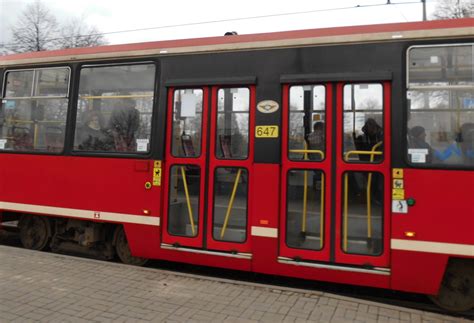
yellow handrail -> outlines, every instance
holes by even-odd
[[[182,175],[185,192],[188,210],[188,213],[192,231],[193,236],[195,236],[195,232],[193,215],[191,203],[189,194],[187,182],[186,177],[186,173],[184,167],[185,166],[181,166],[181,173]]]
[[[223,239],[225,233],[232,208],[235,197],[236,192],[240,178],[242,170],[243,169],[238,169],[238,170],[235,181],[234,182],[233,189],[231,195],[226,213],[225,220],[222,228],[221,229],[220,238]]]
[[[343,249],[346,253],[347,249],[348,237],[347,235],[348,215],[348,175],[347,172],[344,176],[344,194],[343,215],[344,219],[343,228]],[[366,197],[367,205],[367,217],[368,239],[370,239],[372,235],[371,214],[371,197],[370,195],[371,189],[372,173],[369,173],[368,178]],[[350,151],[346,152],[344,157],[345,161],[348,161],[349,156],[353,154],[357,154],[370,155],[370,162],[373,162],[375,155],[382,155],[384,152],[379,152],[374,150],[381,146],[383,142],[381,141],[376,144],[372,147],[371,151]]]
[[[367,201],[367,235],[368,239],[371,239],[372,235],[371,213],[371,191],[372,177],[372,173],[368,173],[367,193],[366,199]],[[373,146],[371,152],[375,152],[376,149],[382,145],[382,141],[377,143],[377,144]],[[373,155],[370,155],[370,162],[374,161],[375,154],[371,154]]]
[[[321,159],[324,159],[324,152],[320,150],[302,149],[290,149],[289,152],[292,153],[300,153],[305,154],[312,153],[319,154],[321,155]],[[305,159],[303,160],[307,160],[309,159]],[[305,145],[306,147],[306,144]]]

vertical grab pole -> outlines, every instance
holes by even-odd
[[[221,230],[220,236],[221,240],[224,236],[230,215],[233,205],[235,197],[236,192],[240,178],[242,170],[243,169],[239,168],[236,177],[233,187],[233,188],[226,213],[225,220],[223,226]]]
[[[308,172],[306,169],[304,172],[304,178],[303,199],[303,206],[302,221],[302,225],[301,232],[304,233],[306,232],[307,209],[307,205],[308,185]],[[304,149],[305,151],[304,156],[304,160],[308,160],[307,148],[307,144],[305,140],[304,145]]]
[[[189,218],[191,226],[193,236],[195,236],[195,232],[193,215],[191,203],[189,194],[185,171],[184,166],[181,166],[181,172],[183,179],[183,183],[185,191],[186,198],[188,210]]]
[[[372,230],[371,209],[371,191],[372,177],[372,173],[368,173],[367,194],[366,198],[367,202],[367,235],[368,239],[372,239]],[[370,160],[371,164],[374,161],[376,149],[381,146],[382,142],[382,141],[374,145],[372,148],[370,156]]]

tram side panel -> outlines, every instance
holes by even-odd
[[[405,194],[407,199],[413,199],[414,205],[408,207],[408,213],[404,214],[394,213],[392,217],[392,287],[396,289],[437,295],[449,258],[471,258],[473,262],[472,247],[474,243],[474,220],[473,216],[474,212],[472,201],[474,174],[468,171],[404,169]]]

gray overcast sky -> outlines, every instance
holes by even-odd
[[[340,26],[413,21],[420,21],[422,17],[422,7],[421,0],[414,4],[400,4],[417,0],[391,0],[392,5],[367,8],[354,8],[358,5],[362,6],[387,3],[387,0],[333,0],[327,1],[277,0],[265,1],[259,0],[220,1],[212,0],[188,1],[177,0],[171,1],[133,0],[41,0],[60,21],[75,16],[83,18],[87,24],[94,25],[102,32],[107,32],[208,21],[294,12],[311,11],[329,8],[354,7],[352,9],[285,16],[208,24],[203,25],[106,35],[107,40],[112,44],[171,39],[191,38],[223,35],[227,31],[236,31],[241,34]],[[35,0],[0,0],[0,42],[8,43],[10,35],[10,28],[26,6]],[[435,8],[436,0],[427,0],[427,12],[429,17]]]

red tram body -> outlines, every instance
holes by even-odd
[[[474,307],[474,127],[474,19],[335,28],[109,46],[0,56],[0,77],[2,104],[0,114],[0,211],[2,222],[18,220],[23,244],[31,249],[90,251],[107,259],[117,253],[124,262],[140,264],[143,257],[308,279],[377,287],[433,295],[436,302],[447,309],[464,310]],[[124,119],[136,129],[125,138]],[[321,127],[320,139],[311,139],[313,128]],[[90,125],[96,135],[80,133]]]

